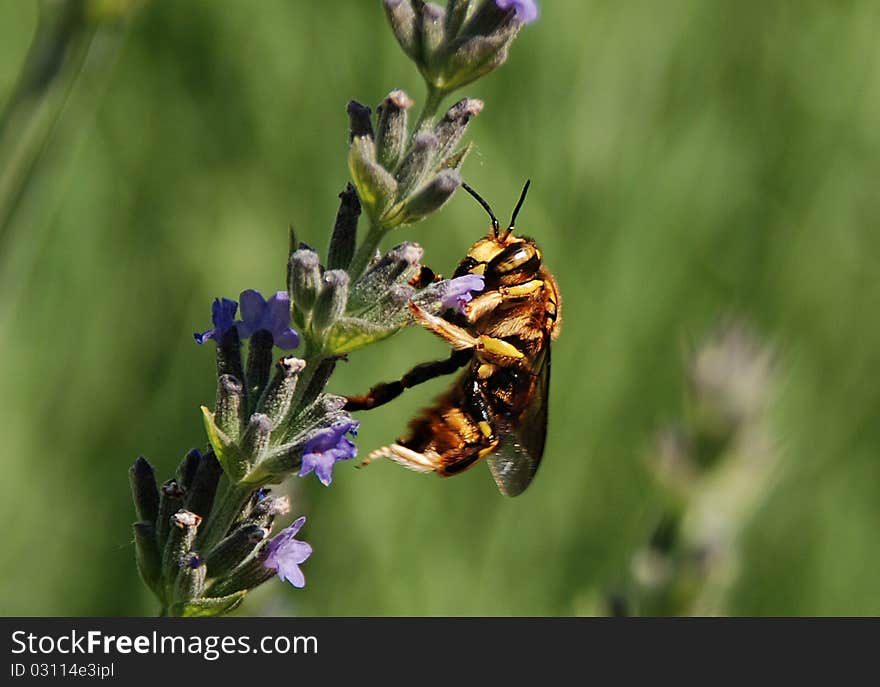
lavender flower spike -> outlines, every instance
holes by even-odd
[[[212,307],[212,320],[214,328],[201,333],[194,333],[194,338],[197,344],[203,344],[210,339],[214,339],[219,344],[223,339],[225,335],[234,325],[234,319],[239,305],[234,301],[226,298],[220,299],[218,298],[214,300]]]
[[[475,274],[469,274],[446,281],[446,287],[441,302],[441,306],[445,309],[456,309],[463,314],[465,305],[473,299],[472,291],[478,292],[483,290],[484,286],[484,276]]]
[[[289,327],[290,319],[290,302],[288,293],[284,291],[277,291],[267,302],[257,290],[247,290],[240,294],[242,321],[237,323],[238,332],[241,339],[247,338],[260,330],[265,330],[272,334],[274,344],[282,349],[289,350],[296,348],[299,344],[299,334]]]
[[[496,6],[503,10],[507,10],[514,9],[518,20],[524,23],[529,23],[534,21],[538,18],[539,12],[536,0],[495,0]]]
[[[307,519],[303,515],[269,541],[266,548],[268,553],[263,563],[264,567],[276,571],[279,578],[297,588],[304,588],[306,579],[298,566],[308,559],[312,552],[312,547],[307,543],[294,538]]]
[[[346,435],[356,436],[359,422],[349,419],[344,419],[336,422],[330,427],[320,432],[307,443],[304,449],[299,475],[303,477],[314,471],[320,482],[326,486],[332,482],[332,468],[337,461],[353,459],[357,454],[357,449],[354,443],[348,439]]]

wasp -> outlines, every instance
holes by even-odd
[[[370,453],[363,464],[385,457],[419,472],[433,472],[445,477],[457,475],[485,458],[500,492],[511,497],[521,493],[531,484],[543,456],[547,430],[552,341],[559,335],[561,320],[560,296],[556,280],[543,264],[541,251],[533,239],[515,234],[515,222],[530,186],[527,180],[506,230],[501,232],[499,223],[488,203],[466,184],[461,186],[480,203],[491,219],[490,233],[473,244],[452,276],[483,275],[484,290],[464,306],[464,313],[449,309],[442,317],[430,314],[412,302],[409,306],[417,322],[450,344],[452,352],[448,359],[419,364],[397,381],[375,385],[366,396],[347,396],[347,410],[364,410],[387,403],[406,389],[465,367],[453,385],[410,423],[408,436]]]

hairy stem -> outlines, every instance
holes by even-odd
[[[366,236],[353,257],[349,270],[352,283],[361,277],[365,271],[386,232],[378,225],[372,224]]]
[[[429,84],[425,102],[421,110],[416,124],[413,131],[415,135],[424,127],[426,128],[430,126],[446,94],[443,90]]]

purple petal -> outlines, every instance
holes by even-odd
[[[305,579],[304,575],[298,566],[294,564],[278,568],[278,576],[281,580],[289,582],[293,586],[300,589],[305,586]]]
[[[262,327],[270,331],[273,335],[281,333],[287,329],[290,322],[290,306],[289,295],[284,291],[277,291],[269,300],[265,311],[263,317]]]
[[[232,326],[238,307],[237,303],[230,299],[214,299],[212,306],[212,321],[216,329],[220,330],[224,333]]]
[[[296,535],[300,530],[306,521],[306,516],[301,516],[285,529],[285,531],[290,533],[290,537]]]
[[[266,301],[258,291],[250,289],[240,293],[241,317],[245,325],[252,330],[251,333],[257,328],[264,315],[266,305]]]
[[[312,552],[312,548],[307,542],[296,540],[292,540],[285,546],[284,553],[285,563],[297,565],[302,563],[309,558]]]
[[[321,483],[325,486],[329,486],[332,482],[332,468],[335,463],[335,460],[332,454],[328,452],[316,459],[315,470],[316,475]]]
[[[314,470],[315,466],[314,462],[310,456],[303,456],[300,468],[298,473],[301,478],[306,476]]]
[[[212,304],[212,320],[214,328],[201,333],[194,333],[194,339],[199,344],[204,344],[208,339],[213,339],[219,344],[225,335],[234,325],[234,318],[238,307],[238,303],[229,299],[223,298],[215,298]]]
[[[297,348],[300,340],[297,332],[291,328],[287,328],[279,334],[272,335],[275,345],[284,350],[291,350]]]
[[[482,291],[484,287],[485,283],[483,276],[474,274],[468,274],[450,280],[446,282],[445,289],[441,302],[441,306],[445,309],[457,309],[463,313],[465,304],[471,301],[473,297],[471,291]]]
[[[208,330],[202,333],[195,332],[193,335],[196,343],[201,345],[205,343],[210,339],[214,338],[214,329]]]
[[[343,460],[349,460],[355,457],[357,453],[356,445],[344,436],[350,434],[354,436],[359,425],[357,421],[348,418],[336,422],[330,427],[320,431],[307,442],[304,448],[302,461],[299,473],[301,477],[314,471],[320,482],[327,487],[332,481],[332,469],[336,462]]]
[[[306,520],[304,516],[299,518],[268,542],[267,554],[263,564],[266,568],[276,571],[280,579],[290,582],[295,587],[302,588],[305,584],[304,575],[298,566],[310,557],[312,549],[308,543],[296,540],[295,536]]]
[[[534,21],[538,18],[539,14],[537,3],[535,0],[495,0],[497,7],[504,10],[514,9],[516,13],[516,18],[523,23],[529,23]]]

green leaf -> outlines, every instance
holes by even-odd
[[[238,482],[250,469],[248,458],[241,450],[237,444],[216,425],[213,413],[205,406],[201,406],[206,432],[211,445],[221,466],[232,482]]]
[[[326,350],[335,354],[349,353],[359,348],[386,338],[394,334],[405,325],[405,321],[398,326],[391,327],[378,325],[359,318],[349,317],[341,317],[327,333],[325,341]]]
[[[222,615],[230,612],[236,608],[242,601],[247,594],[247,590],[242,590],[226,596],[214,598],[208,597],[199,598],[182,605],[178,614],[181,617],[210,617]]]

